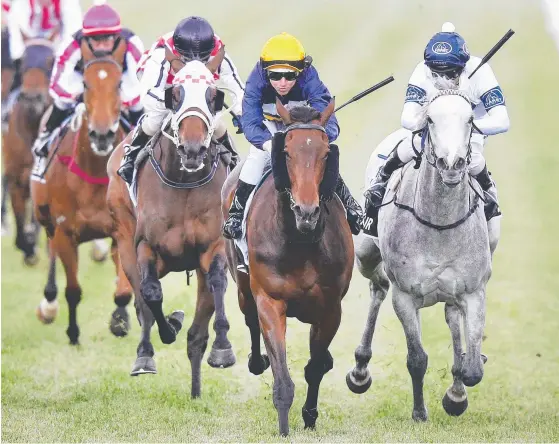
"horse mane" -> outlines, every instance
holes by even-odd
[[[436,99],[442,96],[447,96],[451,95],[463,97],[469,104],[473,103],[466,92],[457,89],[451,88],[447,88],[449,89],[437,90],[428,95],[427,99],[423,102],[422,107],[418,113],[418,116],[420,124],[419,127],[421,128],[425,126],[427,122],[427,116],[429,105]]]
[[[312,107],[307,105],[297,105],[289,110],[289,114],[290,116],[291,122],[304,123],[309,123],[316,120],[319,120],[321,116],[321,113]]]

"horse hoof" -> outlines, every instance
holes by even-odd
[[[36,266],[39,261],[39,257],[35,254],[31,254],[33,255],[25,256],[24,261],[25,265],[30,266]]]
[[[318,412],[316,408],[311,409],[307,410],[307,409],[304,405],[302,409],[302,414],[305,425],[304,429],[310,429],[314,430],[315,429],[316,421],[318,417]]]
[[[428,414],[426,408],[422,408],[424,409],[417,410],[413,410],[412,415],[412,419],[417,422],[426,422],[428,418]]]
[[[136,376],[144,374],[157,374],[156,365],[154,359],[151,357],[138,357],[135,362],[132,370],[129,376]]]
[[[442,404],[444,409],[448,415],[453,416],[459,416],[463,414],[466,410],[468,406],[468,400],[465,396],[464,399],[459,401],[453,400],[449,396],[447,391],[442,400]]]
[[[257,360],[252,358],[252,354],[249,354],[249,358],[248,365],[249,371],[255,375],[261,375],[270,365],[269,357],[265,354],[261,355],[261,359]]]
[[[348,387],[353,393],[358,394],[362,394],[366,392],[370,388],[372,384],[372,378],[369,371],[366,369],[366,377],[363,379],[359,379],[355,377],[352,370],[347,373],[346,378],[346,383]]]
[[[44,324],[48,324],[52,323],[55,319],[57,315],[59,307],[58,300],[55,299],[53,302],[49,302],[48,300],[44,298],[36,309],[36,314],[38,319]]]
[[[129,331],[130,327],[129,321],[129,317],[125,307],[118,307],[112,314],[110,324],[110,330],[112,334],[118,337],[123,337],[127,335]]]
[[[169,329],[169,333],[159,331],[160,335],[160,338],[163,343],[169,345],[176,341],[176,337],[182,328],[182,326],[184,319],[184,311],[179,310],[174,312],[166,318],[168,325]]]
[[[233,366],[236,362],[236,358],[232,348],[224,349],[220,349],[212,347],[212,349],[208,358],[207,361],[210,366],[214,368],[227,368]]]
[[[104,240],[94,240],[92,246],[90,256],[94,262],[102,263],[107,259],[110,249]]]

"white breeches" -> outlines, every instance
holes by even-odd
[[[265,167],[269,163],[271,158],[270,153],[263,149],[256,148],[255,146],[250,146],[249,154],[241,169],[239,179],[248,184],[256,185],[262,177]],[[284,129],[286,127],[280,122],[276,122],[265,120],[264,124],[272,135],[273,136],[276,132]]]

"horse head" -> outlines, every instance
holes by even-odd
[[[223,48],[214,58],[206,64],[196,60],[187,63],[177,72],[172,86],[166,95],[166,106],[172,110],[171,127],[173,134],[173,138],[181,163],[181,168],[189,172],[200,171],[204,166],[204,162],[208,155],[208,151],[216,125],[223,112],[220,107],[223,102],[222,93],[217,90],[214,79],[214,74],[222,63],[225,54]]]
[[[278,151],[281,147],[275,147],[273,156],[282,155],[285,160],[286,171],[289,182],[288,193],[290,197],[290,205],[295,217],[297,230],[303,233],[310,233],[316,229],[321,210],[320,205],[322,199],[331,197],[338,177],[338,154],[334,146],[330,146],[327,134],[324,128],[334,110],[334,103],[333,99],[322,113],[309,106],[297,106],[288,111],[278,99],[276,105],[278,113],[286,126],[284,142],[282,151]]]
[[[430,148],[427,155],[428,162],[437,168],[444,184],[451,187],[459,184],[464,177],[469,166],[471,155],[470,139],[473,127],[473,113],[470,100],[464,93],[457,90],[444,90],[436,93],[426,106],[426,113],[425,117],[427,128],[425,135]]]
[[[108,156],[114,148],[114,142],[120,123],[121,100],[120,91],[123,69],[124,56],[126,48],[125,43],[121,43],[111,56],[101,57],[94,56],[88,48],[82,45],[82,49],[84,65],[83,74],[84,89],[83,100],[87,117],[89,139],[92,150],[97,156]]]
[[[22,88],[18,98],[29,118],[34,118],[39,119],[43,114],[50,103],[49,88],[50,75],[54,64],[54,49],[51,39],[30,39],[24,38],[25,48],[21,61]]]

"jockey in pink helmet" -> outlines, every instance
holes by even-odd
[[[107,4],[99,2],[87,11],[83,19],[82,29],[77,32],[68,39],[58,52],[50,84],[50,94],[53,99],[53,108],[45,127],[36,140],[33,149],[37,156],[44,157],[48,155],[47,141],[52,133],[73,110],[84,90],[82,71],[83,67],[81,49],[82,42],[85,42],[94,55],[98,57],[110,56],[123,40],[126,44],[126,51],[124,63],[121,90],[122,105],[128,110],[128,116],[131,124],[135,125],[144,110],[140,102],[140,86],[136,74],[137,66],[144,49],[143,44],[139,37],[129,30],[122,27],[120,17],[117,11]]]

